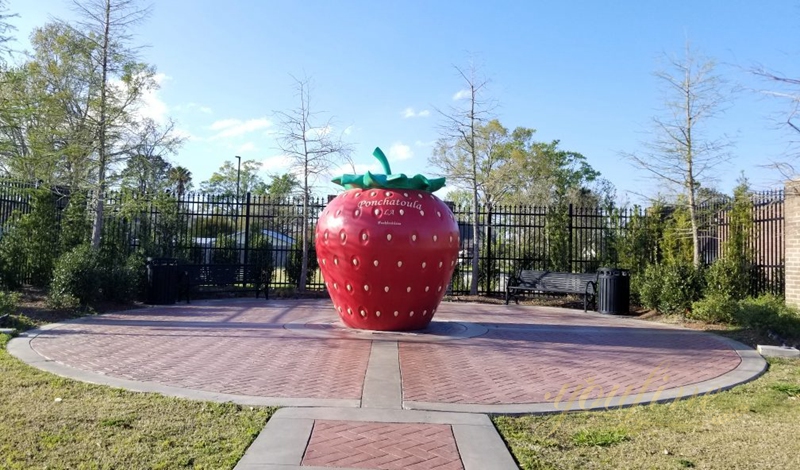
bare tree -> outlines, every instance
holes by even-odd
[[[82,19],[75,28],[88,39],[95,43],[92,58],[99,70],[99,98],[96,109],[97,125],[97,155],[98,159],[94,219],[92,230],[92,246],[99,247],[103,226],[104,207],[102,195],[107,187],[107,177],[115,151],[115,127],[124,125],[129,113],[134,106],[142,90],[152,82],[153,70],[136,62],[136,50],[129,45],[132,40],[131,29],[149,16],[151,7],[140,7],[136,0],[73,0],[74,8]],[[132,81],[122,87],[112,81],[118,79]],[[120,88],[126,88],[125,92],[120,93]]]
[[[440,127],[440,137],[429,162],[441,170],[443,175],[453,181],[454,185],[471,192],[473,219],[472,272],[470,287],[470,295],[477,295],[479,265],[479,249],[481,245],[481,228],[479,218],[480,197],[484,175],[481,171],[481,166],[486,163],[487,155],[485,151],[489,146],[487,140],[491,133],[481,132],[490,119],[493,103],[484,98],[488,81],[480,75],[478,68],[473,64],[466,70],[455,66],[465,88],[454,97],[461,105],[451,106],[445,111],[437,110],[444,120]]]
[[[15,26],[11,24],[8,20],[19,15],[8,13],[8,0],[0,0],[0,64],[5,64],[5,56],[11,52],[11,48],[7,45],[14,39],[11,33],[17,30]]]
[[[756,75],[770,82],[774,85],[771,89],[762,91],[765,95],[782,100],[788,103],[788,112],[779,120],[782,127],[786,127],[795,138],[800,134],[800,79],[789,77],[783,74],[771,71],[762,66],[758,66],[750,70]],[[792,162],[797,156],[790,156],[788,161],[773,162],[770,166],[778,170],[784,178],[791,179],[797,176],[797,172]],[[798,144],[798,140],[791,140],[790,143],[793,147]]]
[[[654,73],[663,87],[664,100],[662,115],[653,118],[652,139],[644,143],[645,150],[640,153],[630,153],[624,154],[633,164],[649,173],[651,177],[675,189],[687,207],[690,218],[694,266],[700,266],[700,249],[698,213],[698,192],[700,185],[713,180],[712,169],[729,160],[730,140],[724,136],[714,138],[706,135],[705,125],[724,112],[730,97],[726,81],[717,73],[714,61],[695,54],[687,41],[683,57],[666,57],[667,69]]]
[[[293,77],[295,84],[295,95],[298,100],[297,107],[287,112],[275,112],[280,122],[277,138],[279,150],[291,160],[291,166],[301,174],[302,196],[302,262],[299,283],[299,291],[305,291],[308,274],[308,256],[310,241],[310,223],[308,211],[309,201],[314,184],[319,177],[328,173],[333,166],[347,157],[352,149],[344,142],[341,135],[334,135],[332,119],[316,121],[321,113],[312,111],[311,96],[311,80],[306,77],[301,79]]]

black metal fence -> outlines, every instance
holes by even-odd
[[[313,233],[316,221],[327,203],[322,199],[311,199],[305,208],[301,200],[277,200],[264,196],[255,196],[248,193],[240,199],[201,194],[186,194],[179,199],[168,196],[143,201],[141,207],[131,209],[130,199],[117,194],[106,201],[106,224],[102,243],[124,240],[127,251],[140,250],[150,256],[180,258],[196,264],[234,263],[251,264],[256,257],[271,256],[273,268],[272,287],[296,287],[299,280],[299,265],[301,258],[304,220],[313,262]],[[309,276],[306,287],[311,290],[324,290],[324,284],[318,271]]]
[[[138,251],[152,257],[179,257],[198,264],[223,263],[247,263],[258,257],[271,256],[275,267],[272,287],[293,287],[297,285],[303,226],[307,227],[310,241],[317,218],[328,201],[314,198],[305,208],[300,200],[278,200],[247,194],[240,198],[198,194],[141,196],[134,194],[112,193],[105,197],[105,220],[102,243],[126,254]],[[507,275],[521,268],[578,272],[594,272],[600,266],[624,267],[638,273],[647,265],[660,259],[660,241],[665,235],[665,222],[671,215],[671,208],[587,208],[566,205],[559,207],[529,207],[525,206],[482,208],[477,212],[480,232],[478,294],[498,294],[504,291]],[[750,238],[754,262],[761,275],[761,283],[752,287],[755,292],[783,293],[784,244],[783,239],[783,190],[753,194],[750,208],[752,219]],[[728,214],[732,206],[732,201],[723,200],[703,205],[701,209],[701,245],[703,262],[710,263],[722,256],[726,240],[730,233]],[[472,274],[471,259],[475,244],[472,208],[451,206],[460,227],[461,241],[459,260],[450,290],[453,294],[468,294]],[[14,213],[30,213],[32,185],[0,180],[0,228],[5,228]],[[70,197],[63,190],[58,192],[54,206],[57,220],[61,220]],[[307,283],[308,290],[324,290],[324,285],[317,270]],[[90,197],[80,199],[88,207]]]
[[[661,243],[665,236],[673,236],[689,250],[691,243],[691,233],[669,224],[677,209],[671,206],[643,208],[638,206],[622,208],[576,207],[570,204],[562,207],[532,207],[524,206],[481,208],[478,212],[481,245],[479,255],[478,294],[498,294],[504,291],[507,275],[521,268],[582,273],[594,272],[601,266],[621,267],[639,273],[649,264],[662,260],[664,248]],[[757,275],[753,276],[752,295],[767,292],[782,295],[784,290],[784,192],[779,190],[754,193],[750,196],[749,215],[751,223],[748,229],[749,251]],[[698,206],[701,259],[706,266],[723,257],[726,244],[731,235],[730,220],[734,200],[722,198]],[[472,274],[473,226],[474,215],[471,208],[454,206],[453,211],[461,228],[462,247],[459,263],[451,287],[453,294],[468,294]]]
[[[749,243],[746,249],[757,271],[756,275],[752,277],[750,289],[753,294],[768,292],[784,295],[784,273],[785,253],[784,230],[784,207],[785,195],[783,190],[773,190],[751,194],[748,206],[750,223],[747,228],[747,239]],[[723,257],[726,244],[732,237],[731,221],[733,206],[733,200],[712,202],[703,206],[701,212],[701,251],[703,263],[708,264]]]

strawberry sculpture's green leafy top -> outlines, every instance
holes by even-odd
[[[420,190],[430,192],[434,192],[442,188],[445,184],[445,178],[439,178],[429,179],[422,175],[418,174],[411,178],[408,177],[404,174],[391,174],[391,171],[388,160],[382,151],[377,146],[372,155],[379,160],[386,174],[378,174],[374,175],[368,172],[362,175],[345,174],[331,181],[342,186],[347,189],[361,188],[362,189],[397,189]]]

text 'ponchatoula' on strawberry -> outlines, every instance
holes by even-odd
[[[332,181],[345,187],[345,191],[329,202],[319,218],[316,230],[316,251],[326,288],[341,319],[348,326],[361,329],[399,331],[423,329],[429,324],[447,289],[457,262],[459,246],[459,228],[450,208],[432,193],[445,185],[445,178],[430,179],[418,174],[410,179],[403,174],[391,174],[389,163],[380,149],[376,148],[373,154],[381,163],[386,174],[343,175]]]

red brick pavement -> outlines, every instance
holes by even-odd
[[[613,392],[616,396],[633,395],[642,392],[681,387],[716,377],[736,368],[740,362],[738,354],[723,342],[711,336],[676,330],[649,330],[644,328],[584,327],[541,325],[518,326],[493,329],[483,337],[462,341],[436,344],[414,343],[401,343],[399,350],[403,383],[404,399],[408,401],[489,404],[504,404],[552,402],[561,394],[563,403],[571,398],[587,398],[608,397]]]
[[[654,324],[563,309],[458,303],[442,303],[435,319],[482,323],[490,329],[482,337],[442,341],[399,342],[404,400],[425,402],[499,404],[553,402],[565,385],[566,401],[572,391],[593,386],[586,397],[608,395],[616,388],[616,395],[684,386],[719,376],[739,365],[739,354],[714,337]],[[221,393],[267,397],[360,399],[373,337],[369,335],[320,335],[319,329],[286,330],[285,323],[303,324],[335,321],[337,316],[329,301],[272,301],[233,301],[149,309],[92,317],[80,322],[58,325],[32,340],[31,346],[44,356],[67,365],[112,376]]]
[[[621,316],[599,315],[591,312],[586,313],[581,310],[552,307],[508,305],[496,304],[478,304],[462,302],[443,302],[437,310],[435,320],[441,321],[446,320],[487,324],[505,325],[509,324],[528,325],[556,325],[609,326],[621,328],[640,328],[644,325],[649,329],[671,329],[669,326],[653,322],[642,322]]]
[[[463,468],[450,425],[384,423],[316,420],[302,463],[303,466],[342,467],[388,470],[459,470]]]
[[[44,356],[75,368],[99,372],[110,376],[215,392],[266,397],[360,399],[371,345],[365,341],[306,338],[301,334],[284,330],[281,323],[289,321],[305,321],[322,318],[319,308],[308,308],[307,304],[298,301],[290,308],[251,302],[246,304],[240,302],[229,305],[202,305],[172,308],[156,308],[94,317],[81,322],[61,325],[40,335],[32,341],[32,347]]]

